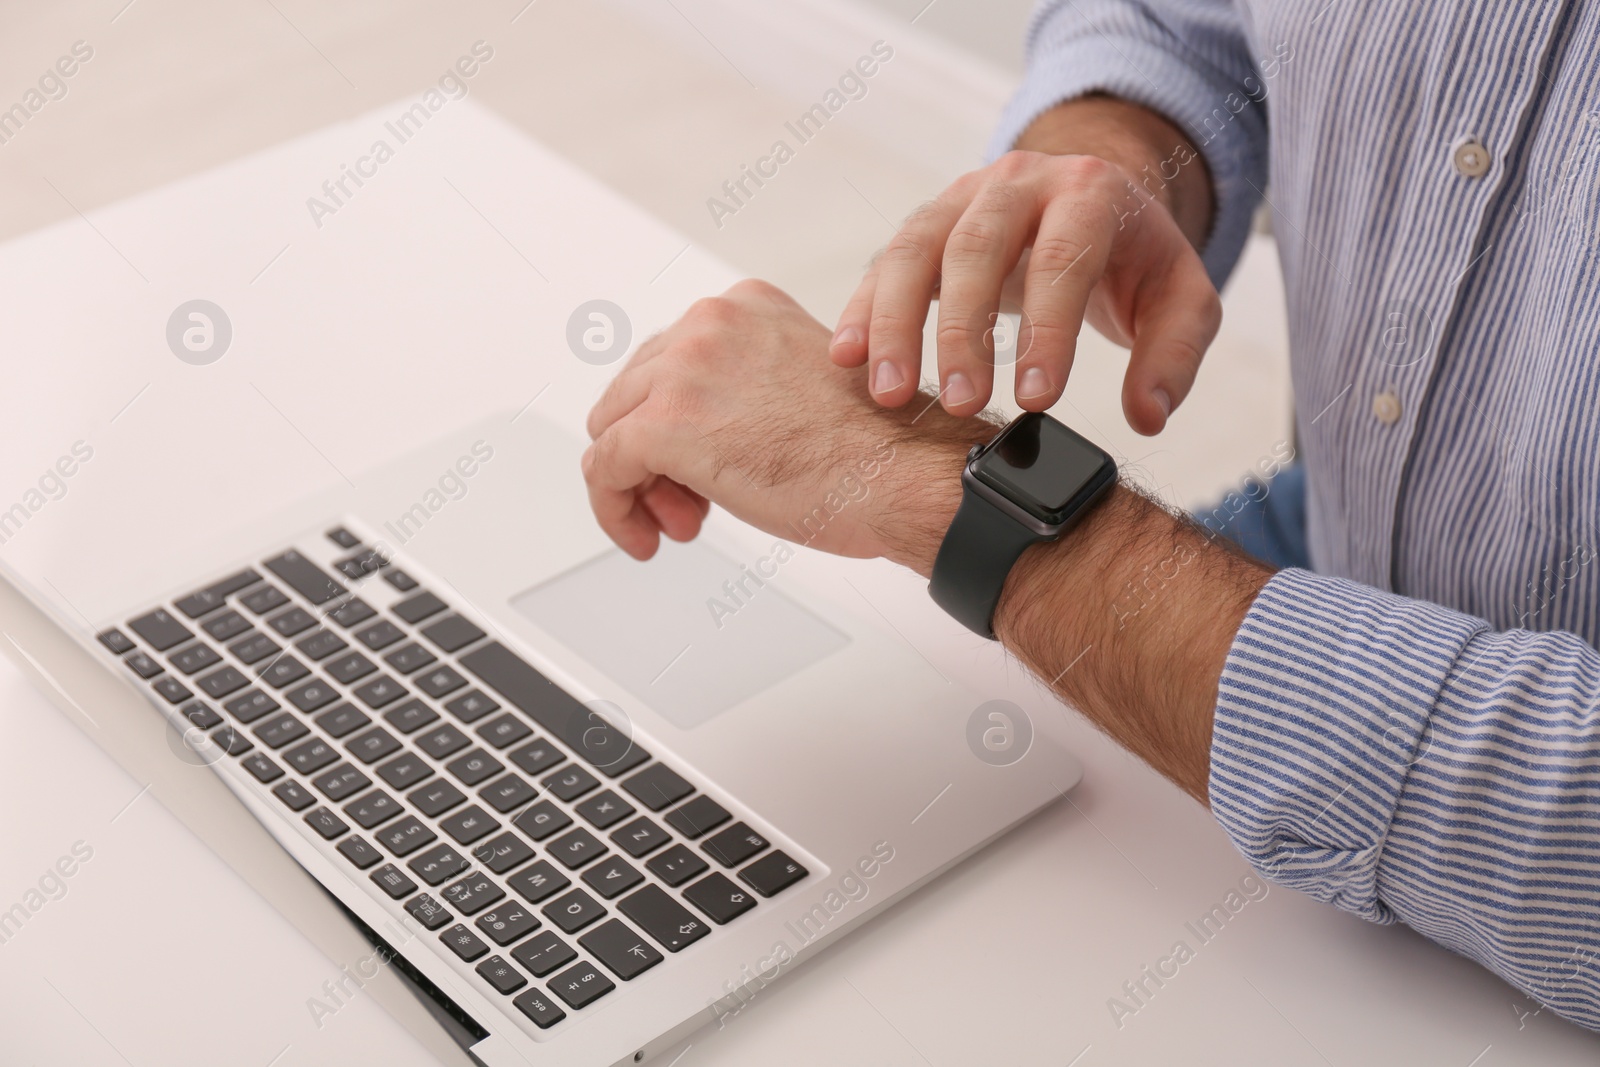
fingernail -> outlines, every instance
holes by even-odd
[[[901,385],[904,379],[900,369],[893,363],[886,360],[878,363],[877,367],[874,373],[873,386],[874,393],[881,394],[892,391]]]
[[[944,401],[946,408],[960,406],[972,400],[976,395],[972,385],[965,375],[959,372],[954,372],[946,379]]]
[[[1049,393],[1050,384],[1044,372],[1038,367],[1029,367],[1024,372],[1018,383],[1016,395],[1020,399],[1030,399]]]
[[[1152,397],[1160,408],[1164,417],[1170,416],[1171,410],[1171,400],[1169,395],[1164,389],[1156,388],[1152,392]]]
[[[840,345],[860,343],[863,338],[860,329],[852,325],[847,325],[839,328],[831,342],[830,347],[836,347]]]

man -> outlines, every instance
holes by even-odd
[[[1600,255],[1600,2],[1474,5],[1343,0],[1311,5],[1249,0],[1066,0],[1044,3],[1031,25],[1029,74],[998,135],[996,163],[962,179],[910,220],[868,274],[832,335],[773,288],[745,282],[642,346],[591,415],[585,473],[600,524],[630,554],[647,559],[661,536],[693,538],[711,501],[776,534],[843,472],[887,440],[896,449],[871,498],[824,529],[816,547],[854,556],[882,555],[927,576],[957,507],[965,452],[995,428],[971,417],[988,401],[993,373],[978,332],[1026,248],[1024,357],[1015,370],[1021,406],[1042,411],[1060,396],[1083,319],[1132,348],[1122,401],[1132,427],[1156,434],[1184,398],[1219,321],[1215,290],[1238,257],[1264,189],[1271,196],[1287,288],[1311,569],[1271,570],[1122,487],[1058,542],[1031,547],[1011,571],[993,621],[997,636],[1060,695],[1211,809],[1246,857],[1274,880],[1381,923],[1400,920],[1484,964],[1567,1018],[1600,1028],[1600,567],[1590,567],[1600,544]],[[940,408],[916,397],[922,321],[938,286]],[[1163,581],[1134,613],[1118,607],[1155,572]]]

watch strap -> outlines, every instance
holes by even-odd
[[[994,640],[993,617],[1010,571],[1022,553],[1031,545],[1047,540],[977,495],[970,486],[963,484],[962,500],[935,559],[928,591],[939,606],[975,633]]]

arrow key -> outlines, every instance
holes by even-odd
[[[734,883],[719,871],[687,887],[683,892],[684,897],[720,925],[727,923],[755,906],[755,895],[749,890]]]
[[[648,941],[618,919],[611,919],[579,939],[579,944],[624,981],[628,981],[657,964],[664,958]]]

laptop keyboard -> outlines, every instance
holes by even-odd
[[[292,548],[100,634],[98,640],[195,730],[203,732],[344,864],[367,875],[375,897],[403,911],[464,963],[489,994],[505,997],[539,1029],[548,1029],[739,917],[807,876],[805,867],[564,690],[434,592],[339,526],[326,534],[344,552],[329,571]],[[404,598],[379,611],[358,594],[379,578]]]

